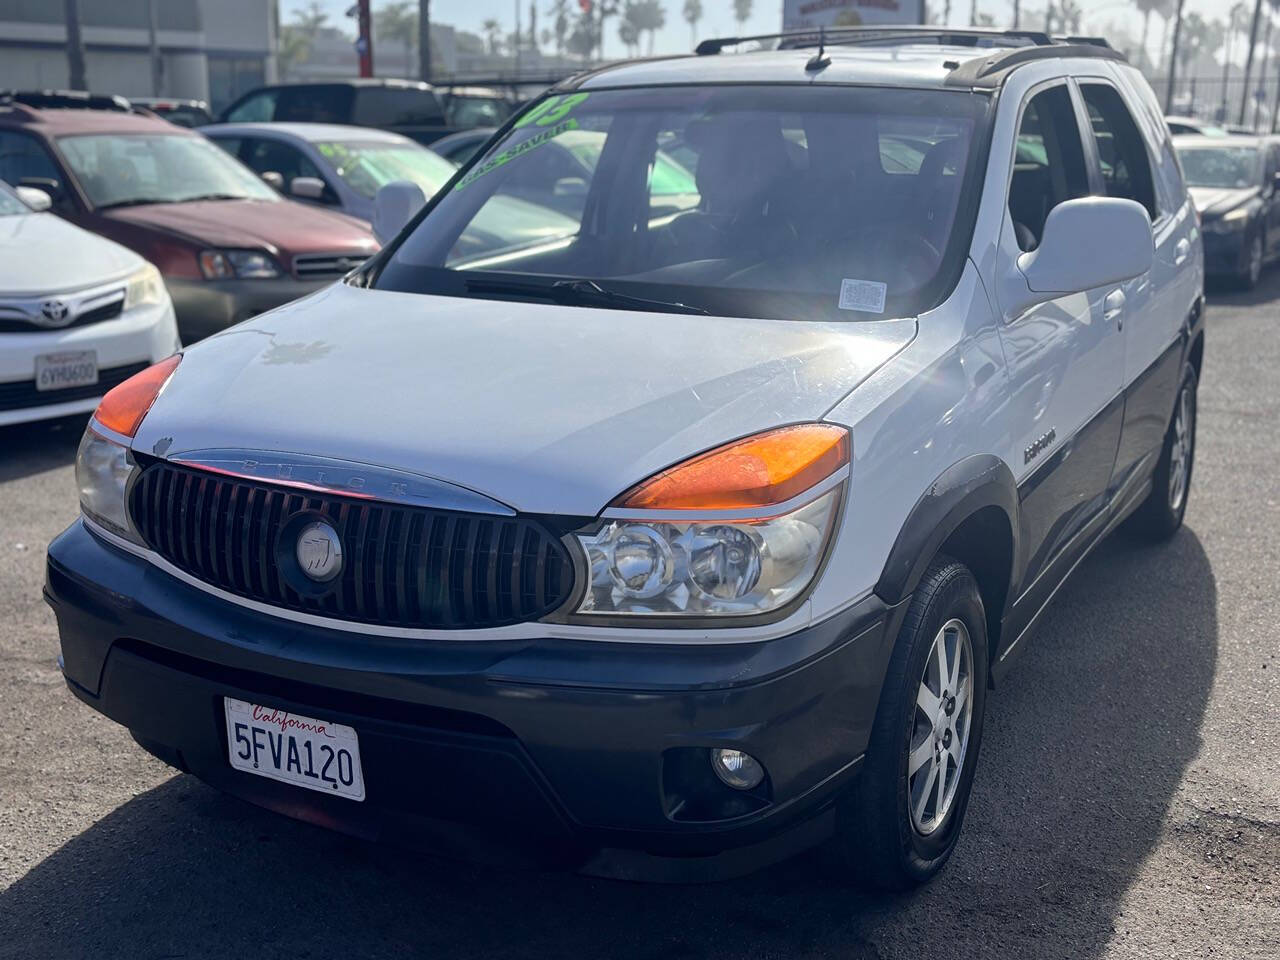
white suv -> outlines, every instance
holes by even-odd
[[[50,197],[38,188],[20,187],[15,191],[0,181],[0,426],[90,412],[110,389],[181,347],[170,298],[156,267],[120,245],[82,230],[49,212]]]
[[[1072,568],[1122,520],[1153,538],[1174,533],[1188,501],[1202,345],[1200,235],[1158,108],[1141,75],[1108,47],[1034,35],[933,29],[783,37],[779,49],[723,56],[714,41],[700,55],[618,65],[567,80],[516,117],[377,257],[341,284],[243,324],[155,367],[105,399],[85,436],[78,468],[84,515],[49,548],[48,579],[70,690],[174,765],[249,800],[362,835],[458,845],[480,837],[536,847],[582,869],[617,876],[723,876],[824,841],[856,874],[895,888],[937,872],[955,845],[974,775],[987,696]],[[514,197],[528,210],[506,239],[484,211]],[[581,170],[565,177],[552,144],[573,130]],[[405,195],[388,186],[380,219],[404,210]]]

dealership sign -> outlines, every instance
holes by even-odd
[[[788,30],[818,27],[894,24],[917,24],[922,22],[924,0],[783,0],[783,29]]]

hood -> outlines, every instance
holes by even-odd
[[[1196,207],[1203,219],[1211,219],[1219,216],[1259,195],[1261,189],[1257,187],[1238,188],[1190,187],[1189,192]]]
[[[815,323],[660,314],[363,290],[337,284],[192,346],[136,434],[135,449],[173,457],[222,448],[301,454],[394,468],[464,486],[523,512],[593,516],[622,491],[661,469],[720,443],[782,424],[820,418],[849,391],[914,338],[915,320]]]
[[[124,247],[82,229],[50,213],[33,213],[0,217],[0,290],[4,295],[23,296],[70,292],[122,278],[143,265],[142,258]]]
[[[298,253],[373,253],[378,246],[367,226],[352,218],[292,201],[223,200],[136,206],[104,211],[102,217],[155,230],[186,239],[199,246],[265,248],[290,258]]]

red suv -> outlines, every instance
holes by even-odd
[[[197,133],[151,117],[135,115],[123,99],[64,92],[6,94],[0,101],[0,180],[44,190],[52,197],[54,211],[76,224],[132,248],[160,268],[174,302],[180,332],[185,342],[195,340],[317,289],[345,275],[379,248],[369,229],[360,221],[283,198],[245,167]]]

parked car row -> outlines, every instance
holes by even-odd
[[[1186,182],[1201,218],[1206,270],[1209,275],[1250,289],[1257,284],[1266,265],[1280,255],[1280,138],[1264,137],[1192,135],[1173,138]]]

